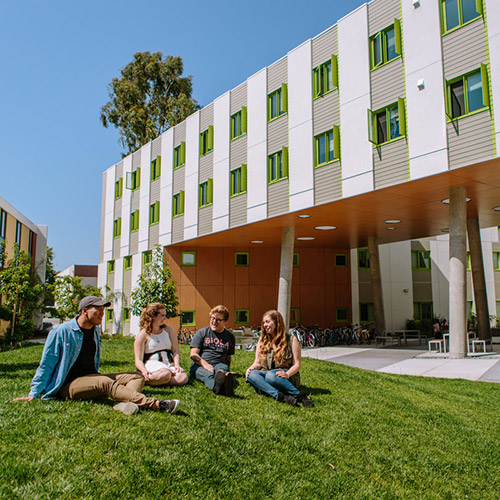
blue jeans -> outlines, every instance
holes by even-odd
[[[228,364],[223,363],[218,363],[215,365],[213,365],[215,371],[212,373],[205,369],[200,365],[193,363],[190,368],[190,377],[204,383],[208,389],[213,390],[215,382],[214,377],[218,370],[223,370],[226,374],[229,370]]]
[[[250,371],[247,381],[258,391],[275,399],[277,399],[279,391],[280,392],[286,395],[290,395],[296,397],[300,392],[288,379],[281,377],[275,374],[281,369],[274,369],[269,371],[255,370]]]

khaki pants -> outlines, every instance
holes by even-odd
[[[103,374],[93,374],[77,378],[68,384],[66,384],[60,389],[59,394],[63,399],[88,400],[98,398],[102,396],[107,396],[115,401],[126,402],[132,402],[143,408],[154,409],[157,399],[147,397],[141,393],[144,383],[144,379],[140,373],[133,372],[129,373]]]

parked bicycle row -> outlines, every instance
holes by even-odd
[[[358,325],[347,325],[322,329],[316,326],[306,327],[301,325],[297,325],[290,329],[290,333],[296,336],[302,347],[319,347],[341,345],[361,344],[363,343],[370,344],[375,338],[375,330],[366,328]]]

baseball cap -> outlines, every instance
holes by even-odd
[[[79,306],[79,311],[80,311],[84,308],[88,308],[93,306],[98,307],[102,306],[107,307],[109,307],[112,303],[108,301],[99,297],[93,296],[86,296],[80,301]]]

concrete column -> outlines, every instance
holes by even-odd
[[[295,234],[295,226],[285,226],[282,230],[282,235],[281,258],[278,297],[278,310],[283,316],[285,323],[285,328],[288,329],[291,303],[292,277],[293,269],[294,238]]]
[[[381,335],[385,329],[385,319],[383,301],[382,284],[379,253],[378,242],[378,237],[374,236],[368,236],[368,246],[370,265],[370,269],[372,289],[372,294],[374,307],[375,325],[375,330]]]
[[[450,217],[449,240],[449,303],[450,353],[450,358],[465,358],[467,351],[466,320],[466,191],[465,187],[456,187],[450,189],[449,213]]]
[[[477,323],[479,338],[483,340],[489,340],[491,336],[485,278],[481,242],[479,221],[478,218],[467,218],[467,230],[469,245],[474,294],[474,299],[477,317]]]

